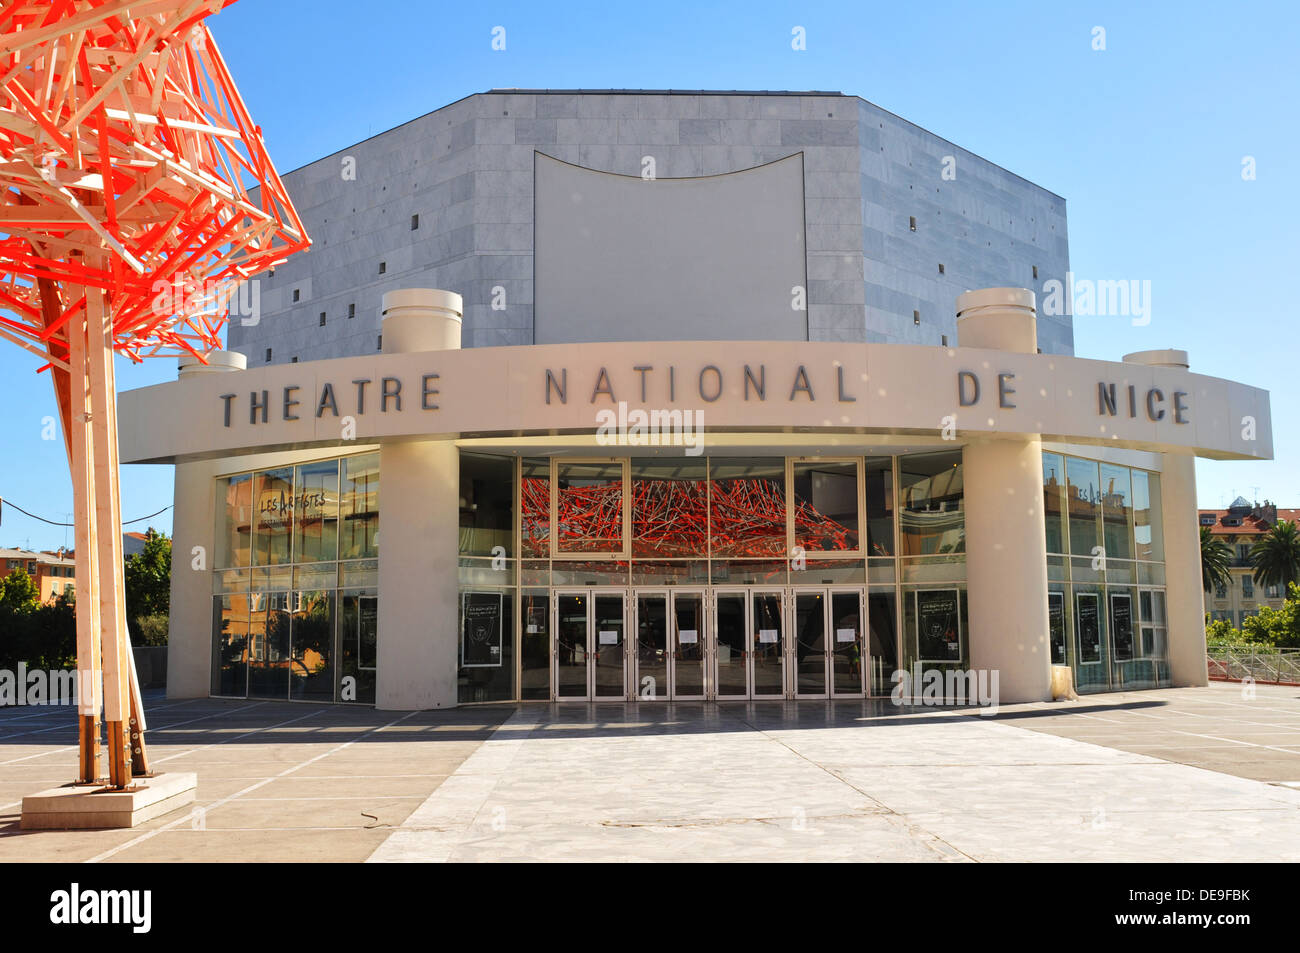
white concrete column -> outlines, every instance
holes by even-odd
[[[1051,700],[1051,660],[1049,642],[1047,562],[1040,437],[974,438],[964,446],[963,457],[970,652],[972,669],[998,671],[999,702],[1010,703]],[[959,346],[1037,353],[1035,293],[1023,288],[994,288],[967,292],[957,298]]]
[[[1196,494],[1195,457],[1190,453],[1162,453],[1160,517],[1162,521],[1165,564],[1168,645],[1171,678],[1175,687],[1204,686],[1208,684],[1204,597],[1200,553],[1199,525]],[[1157,366],[1189,368],[1188,354],[1180,350],[1154,350],[1124,355],[1123,362]]]
[[[459,454],[453,440],[381,440],[380,455],[379,610],[376,707],[385,710],[410,710],[453,707],[457,704],[458,634]],[[434,289],[404,289],[384,294],[381,310],[384,353],[399,353],[460,348],[462,299],[458,294]]]
[[[174,466],[174,496],[167,673],[167,698],[207,697],[210,693],[213,650],[213,575],[219,501],[215,497],[215,464],[209,461],[179,462]],[[189,355],[178,360],[178,378],[182,381],[205,375],[245,370],[246,357],[238,352],[216,351],[209,355],[207,365]]]

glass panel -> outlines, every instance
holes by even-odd
[[[461,591],[458,687],[458,700],[462,703],[510,700],[514,698],[514,624],[513,620],[514,600],[513,590],[500,591]]]
[[[288,698],[290,616],[288,610],[288,592],[271,593],[257,592],[250,595],[249,632],[249,697],[283,700]]]
[[[1101,495],[1097,462],[1068,456],[1066,460],[1068,520],[1071,554],[1077,556],[1091,556],[1095,547],[1101,545],[1098,533],[1098,520],[1101,508]]]
[[[1161,515],[1160,474],[1134,469],[1132,473],[1133,481],[1133,500],[1136,550],[1136,559],[1162,561],[1164,557]]]
[[[962,656],[958,605],[958,589],[928,589],[913,592],[917,625],[917,641],[916,658],[924,664],[959,662]]]
[[[812,558],[804,561],[804,569],[791,568],[790,581],[792,585],[823,585],[860,583],[865,582],[863,559],[840,559]]]
[[[247,592],[250,588],[251,571],[246,569],[236,570],[218,571],[213,573],[213,594],[217,595],[225,593],[238,593]]]
[[[650,584],[654,585],[671,583],[705,585],[708,581],[708,563],[704,560],[681,560],[677,561],[657,560],[639,560],[631,562],[631,581],[633,585]]]
[[[324,563],[310,564],[294,567],[292,574],[292,588],[299,590],[321,590],[334,589],[338,587],[338,563]]]
[[[747,647],[745,612],[745,596],[739,592],[716,595],[716,657],[717,675],[716,694],[720,697],[745,697],[748,693],[746,669]]]
[[[795,462],[792,467],[794,506],[794,541],[807,552],[855,552],[860,549],[857,462]]]
[[[635,458],[631,461],[632,485],[632,553],[634,557],[707,556],[708,501],[707,496],[707,463],[701,459],[648,460]]]
[[[550,698],[549,664],[550,660],[550,619],[548,609],[548,595],[544,592],[526,592],[522,594],[521,675],[521,699],[545,700]]]
[[[290,698],[294,699],[333,702],[335,688],[332,661],[334,657],[335,593],[328,591],[293,592],[294,609],[291,616]]]
[[[251,473],[217,480],[218,529],[216,535],[216,556],[214,569],[251,566],[252,525],[253,515],[252,497],[253,479]]]
[[[902,537],[902,552],[904,556],[962,553],[964,549],[963,483],[960,450],[938,453],[910,455],[899,458],[900,517]]]
[[[502,559],[474,557],[461,557],[459,561],[458,578],[462,588],[513,586],[516,564],[513,559]]]
[[[668,628],[666,595],[642,595],[637,598],[637,642],[636,646],[637,668],[635,691],[638,698],[644,700],[654,700],[668,697]]]
[[[291,557],[291,533],[293,518],[293,467],[258,472],[254,475],[255,531],[253,544],[254,564],[260,566],[289,564]]]
[[[339,559],[376,558],[379,523],[379,456],[376,452],[343,458],[341,462]]]
[[[1048,553],[1066,554],[1065,543],[1065,517],[1063,501],[1065,485],[1064,459],[1060,454],[1042,453],[1044,505],[1046,532],[1046,548]]]
[[[793,638],[796,660],[796,693],[804,695],[820,695],[826,692],[827,645],[825,616],[826,606],[822,593],[799,592],[795,596],[795,609]]]
[[[1063,591],[1051,591],[1048,595],[1049,619],[1049,640],[1052,664],[1062,665],[1067,664],[1067,639],[1065,615],[1065,595]]]
[[[907,583],[961,582],[965,580],[966,569],[965,555],[902,560],[902,582]]]
[[[1085,586],[1074,586],[1073,612],[1074,618],[1076,663],[1075,678],[1077,690],[1082,693],[1108,690],[1109,649],[1106,636],[1106,614],[1103,594],[1099,587]]]
[[[215,596],[213,602],[213,657],[211,691],[213,695],[236,697],[245,697],[247,693],[247,672],[249,616],[249,598],[246,594]]]
[[[787,563],[783,560],[776,561],[764,560],[732,560],[710,562],[712,580],[714,584],[758,584],[771,583],[784,585],[787,577]]]
[[[857,592],[834,592],[830,594],[831,606],[830,629],[828,636],[833,647],[832,664],[832,690],[834,694],[859,694],[863,692],[863,673],[862,668],[863,638],[860,597]]]
[[[1133,501],[1129,468],[1104,463],[1099,466],[1102,490],[1103,542],[1107,559],[1133,559],[1133,537],[1131,525],[1133,509]]]
[[[549,459],[527,458],[521,461],[521,554],[526,557],[550,557],[550,496]]]
[[[626,694],[625,677],[625,662],[624,597],[620,595],[595,595],[595,630],[596,642],[594,654],[594,692],[597,697],[623,698]]]
[[[589,648],[587,614],[587,598],[582,595],[557,595],[558,618],[556,647],[557,683],[558,698],[588,696],[587,673]]]
[[[564,463],[557,464],[556,540],[558,553],[618,553],[624,549],[623,468],[621,463]]]
[[[674,656],[673,693],[675,697],[688,696],[704,696],[704,684],[705,611],[703,595],[695,593],[673,593],[674,619]]]
[[[869,556],[894,556],[895,521],[893,474],[893,457],[866,457],[865,472],[865,490]]]
[[[781,598],[779,594],[754,593],[752,597],[751,640],[752,651],[751,658],[753,693],[754,697],[767,696],[781,696],[784,692],[784,641]]]
[[[296,476],[294,506],[294,562],[334,561],[337,557],[339,497],[339,460],[326,461],[301,465],[296,468]]]
[[[712,556],[784,556],[787,552],[784,458],[710,458],[710,543]]]
[[[897,651],[896,597],[893,591],[870,593],[868,597],[868,620],[870,636],[871,671],[871,691],[873,695],[889,695],[894,687],[893,672],[899,669]]]
[[[340,587],[356,589],[363,588],[376,588],[378,584],[377,565],[377,560],[360,560],[341,564]]]
[[[521,566],[521,577],[520,581],[522,585],[548,586],[551,582],[550,564],[548,560],[524,560]]]
[[[501,556],[513,556],[514,458],[474,454],[462,452],[459,459],[459,518],[460,534],[459,551],[462,555]]]
[[[340,592],[341,609],[338,675],[339,679],[338,698],[344,702],[374,703],[377,653],[377,630],[378,600],[373,591]]]
[[[624,561],[558,561],[552,564],[551,576],[553,585],[558,586],[628,585],[629,563]]]

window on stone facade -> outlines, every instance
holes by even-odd
[[[300,298],[300,289],[293,289],[292,299],[294,303],[299,302]]]
[[[915,216],[909,218],[909,226],[911,231],[915,232],[917,229],[917,222]]]

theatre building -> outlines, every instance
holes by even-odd
[[[120,394],[122,462],[176,465],[169,695],[360,703],[395,710],[502,701],[825,699],[889,696],[898,670],[997,671],[1001,702],[1049,699],[1053,666],[1067,666],[1080,693],[1205,684],[1206,668],[1194,459],[1271,459],[1269,395],[1249,385],[1193,374],[1184,351],[1146,351],[1107,361],[1074,357],[1069,315],[1040,314],[1045,282],[1067,274],[1064,201],[858,98],[827,94],[509,91],[475,95],[284,177],[316,243],[264,281],[258,313],[232,317],[229,351],[181,364],[178,380]]]

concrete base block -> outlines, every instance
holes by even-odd
[[[71,784],[23,797],[21,829],[28,830],[132,828],[139,824],[193,803],[196,795],[197,775],[191,772],[161,774],[136,780],[128,789],[120,791],[108,787],[83,784]]]

